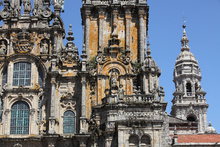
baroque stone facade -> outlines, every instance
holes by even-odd
[[[0,80],[1,85],[0,104],[0,146],[5,147],[47,147],[67,147],[78,146],[83,147],[87,146],[98,147],[137,147],[160,147],[181,146],[178,141],[178,134],[209,134],[216,133],[213,127],[207,125],[206,114],[208,106],[205,97],[205,93],[200,86],[201,75],[198,62],[190,51],[184,25],[181,52],[176,62],[174,73],[174,81],[176,88],[174,94],[172,111],[170,116],[165,112],[167,104],[164,100],[164,91],[159,82],[161,71],[152,57],[149,41],[147,44],[149,6],[145,0],[83,0],[81,11],[84,31],[84,44],[81,55],[74,43],[74,39],[71,24],[66,37],[67,42],[64,46],[65,31],[60,14],[63,10],[64,0],[54,0],[52,4],[50,0],[4,0],[0,16],[3,23],[0,29],[0,69],[1,73]]]

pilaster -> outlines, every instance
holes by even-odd
[[[84,31],[84,41],[85,47],[88,57],[90,57],[90,50],[89,46],[90,36],[89,38],[90,34],[90,24],[91,10],[90,11],[91,8],[89,7],[85,7],[83,12],[85,17],[84,20],[85,18]]]
[[[124,46],[126,46],[126,50],[129,51],[130,51],[130,46],[131,34],[131,30],[130,25],[132,16],[131,15],[131,7],[124,7],[125,11],[125,22],[126,26],[125,24],[126,30],[126,39],[125,37],[126,41],[126,45]]]
[[[139,23],[139,53],[140,63],[143,63],[144,61],[144,57],[146,46],[146,21],[145,19],[146,15],[146,8],[144,7],[139,7],[138,11]]]
[[[102,51],[103,49],[103,36],[104,38],[103,34],[104,28],[103,29],[104,25],[104,21],[105,15],[106,6],[99,6],[98,9],[98,13],[99,17],[98,15],[99,22],[98,26],[99,30],[99,44],[98,51]]]

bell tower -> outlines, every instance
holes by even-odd
[[[141,84],[137,85],[141,80],[141,76],[135,76],[136,72],[143,64],[145,59],[146,41],[148,22],[148,6],[146,1],[140,0],[129,0],[125,1],[119,0],[83,0],[83,5],[81,9],[82,18],[82,22],[84,29],[84,46],[87,56],[88,67],[87,70],[90,76],[90,81],[86,89],[87,98],[88,98],[86,107],[87,117],[89,116],[91,111],[90,109],[92,105],[101,104],[103,98],[109,95],[116,95],[120,88],[124,91],[125,94],[130,95],[134,93],[139,87],[141,91],[145,90],[141,87]]]
[[[201,74],[198,62],[190,51],[189,44],[188,46],[189,41],[187,37],[186,30],[185,31],[186,26],[184,24],[183,26],[183,36],[181,40],[182,48],[181,47],[181,52],[177,58],[176,61],[174,72],[174,81],[176,89],[177,90],[173,93],[174,97],[172,101],[173,103],[172,110],[171,114],[176,117],[182,119],[195,122],[198,122],[198,126],[199,130],[200,133],[204,133],[206,131],[207,123],[207,114],[208,104],[206,103],[206,99],[205,97],[206,93],[201,87]]]

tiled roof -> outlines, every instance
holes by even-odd
[[[196,134],[194,135],[177,135],[177,142],[180,143],[219,143],[220,141],[220,134]]]

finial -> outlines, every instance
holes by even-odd
[[[86,54],[86,48],[84,43],[83,46],[82,53],[85,54]]]
[[[151,54],[150,43],[148,39],[147,44],[147,56],[149,57]]]
[[[70,43],[71,42],[74,40],[72,28],[72,24],[70,24],[69,27],[68,35],[67,39]]]
[[[183,25],[182,24],[183,31],[183,35],[186,36],[186,26],[185,21]]]
[[[85,43],[84,45],[83,43],[82,55],[81,56],[82,60],[86,60],[87,56]]]
[[[182,24],[183,32],[183,36],[181,40],[181,42],[182,46],[181,51],[186,51],[184,50],[189,51],[190,50],[189,45],[188,46],[189,41],[187,37],[186,30],[186,26],[185,21],[183,25]]]

